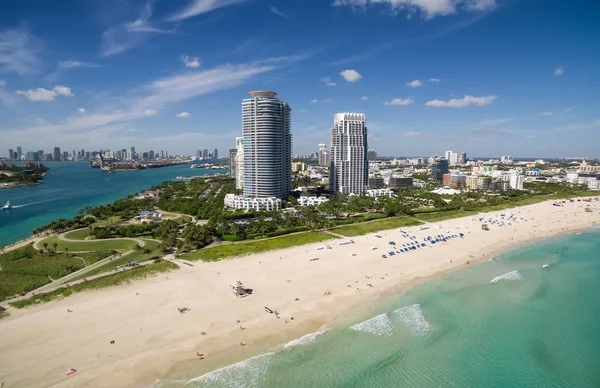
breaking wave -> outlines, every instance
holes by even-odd
[[[357,324],[350,327],[350,330],[359,331],[377,335],[382,336],[392,336],[392,326],[389,318],[386,313],[379,315],[374,317],[366,321]]]
[[[187,386],[194,385],[194,383],[200,383],[202,387],[224,387],[228,388],[249,387],[260,387],[264,378],[268,373],[272,366],[272,357],[274,353],[267,353],[262,355],[256,356],[229,366],[224,367],[189,380],[185,385]]]
[[[515,270],[496,277],[491,280],[490,283],[496,283],[502,280],[522,280],[522,276],[518,270]]]
[[[314,342],[317,337],[318,336],[328,331],[330,329],[325,325],[324,325],[316,331],[312,333],[307,334],[299,338],[293,340],[289,342],[284,345],[284,349],[291,348],[295,346],[302,345],[310,344],[310,343]]]
[[[423,336],[429,331],[430,327],[424,316],[419,304],[413,304],[415,305],[406,306],[393,311],[394,316],[400,320],[408,329],[413,335],[419,336]]]

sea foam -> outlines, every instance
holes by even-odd
[[[274,353],[267,353],[262,355],[256,356],[229,366],[224,367],[192,379],[187,382],[186,386],[193,385],[196,383],[200,383],[202,387],[208,387],[212,386],[237,388],[240,387],[260,387],[264,378],[268,373],[272,366],[272,357]]]
[[[424,316],[419,304],[413,304],[415,305],[406,306],[393,311],[394,316],[402,322],[408,329],[413,335],[419,336],[423,336],[429,331],[430,327]]]
[[[309,344],[315,341],[317,337],[318,336],[328,331],[330,329],[325,325],[324,325],[316,331],[312,333],[307,334],[299,338],[293,340],[285,344],[284,347],[285,349],[300,345],[304,345]]]
[[[389,318],[386,313],[384,313],[363,322],[357,324],[350,327],[351,330],[364,332],[381,336],[392,336],[392,326]]]
[[[496,283],[502,280],[522,280],[522,276],[518,270],[514,270],[509,272],[502,275],[496,277],[491,280],[490,283]]]

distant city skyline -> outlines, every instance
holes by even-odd
[[[47,149],[56,144],[63,150],[117,148],[131,143],[144,150],[168,149],[174,154],[193,155],[198,148],[228,150],[241,129],[238,103],[248,90],[276,89],[295,110],[291,131],[295,139],[292,154],[315,153],[315,144],[328,143],[331,117],[336,112],[364,112],[369,118],[369,144],[380,156],[431,155],[449,149],[464,150],[473,155],[500,155],[509,153],[515,157],[599,157],[600,127],[600,81],[598,49],[600,11],[593,0],[578,2],[553,2],[541,12],[542,2],[501,0],[403,1],[328,0],[303,2],[221,1],[186,1],[193,11],[187,12],[182,2],[135,0],[121,1],[83,2],[77,8],[63,2],[5,0],[0,19],[0,129],[1,155],[6,155],[8,144],[19,144],[27,150]],[[79,23],[64,23],[66,15]],[[341,29],[341,25],[362,27]],[[175,22],[172,15],[183,15]]]

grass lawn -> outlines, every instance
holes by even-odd
[[[450,219],[463,217],[472,215],[476,214],[481,211],[470,211],[452,210],[450,211],[445,211],[424,213],[415,215],[415,218],[428,222],[436,222]]]
[[[261,240],[244,243],[222,245],[217,247],[201,249],[195,252],[182,255],[181,259],[192,260],[215,261],[225,258],[280,249],[306,244],[320,242],[337,238],[327,233],[319,232],[306,232],[297,234],[273,238],[265,240]]]
[[[413,226],[423,224],[416,220],[408,218],[389,218],[386,219],[370,222],[345,226],[332,229],[332,232],[344,235],[350,237],[362,235],[373,232],[401,227]]]
[[[144,278],[162,272],[170,271],[178,268],[177,265],[169,261],[162,260],[157,263],[153,263],[146,266],[135,268],[78,284],[70,287],[59,288],[51,292],[38,294],[30,298],[9,304],[13,307],[18,308],[22,308],[40,303],[47,302],[60,297],[66,297],[75,293],[85,291],[120,285],[138,279]]]
[[[85,240],[85,238],[89,237],[90,233],[90,232],[89,228],[85,228],[80,230],[69,232],[65,234],[65,238],[69,239],[78,240]]]
[[[0,300],[4,300],[15,295],[30,291],[49,283],[53,279],[58,279],[76,271],[84,267],[84,263],[79,259],[61,254],[48,256],[36,250],[30,245],[0,255],[0,265],[2,269],[0,272]]]
[[[152,251],[148,254],[136,251],[130,254],[108,262],[105,264],[71,280],[72,281],[78,280],[114,270],[116,268],[127,263],[136,261],[141,262],[145,261],[155,256],[162,256],[162,253],[159,249],[160,242],[149,240],[144,240],[146,243],[145,247],[146,247]]]
[[[66,248],[71,252],[95,251],[116,249],[124,252],[131,249],[138,244],[134,241],[128,240],[99,240],[76,242],[68,242],[59,240],[57,236],[52,236],[43,240],[38,243],[38,248],[43,249],[43,244],[44,242],[48,243],[48,248],[53,249],[53,243],[58,243],[57,251],[61,252]]]

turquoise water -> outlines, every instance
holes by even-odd
[[[375,305],[364,317],[358,317],[346,327],[337,328],[319,335],[306,336],[295,344],[195,378],[192,370],[182,379],[158,382],[152,386],[165,387],[371,387],[600,387],[600,230],[591,230],[579,236],[568,236],[525,247],[503,254],[501,258],[414,287],[406,293]]]
[[[0,211],[0,244],[8,244],[29,237],[32,230],[59,218],[69,218],[77,215],[78,210],[88,205],[95,206],[110,203],[119,198],[130,195],[165,181],[174,179],[178,176],[192,176],[225,171],[223,170],[213,170],[191,169],[189,164],[153,169],[109,174],[98,169],[91,168],[87,162],[43,162],[50,167],[50,173],[46,175],[42,182],[37,185],[0,190],[0,203],[4,204],[9,199],[15,208],[5,211]]]

